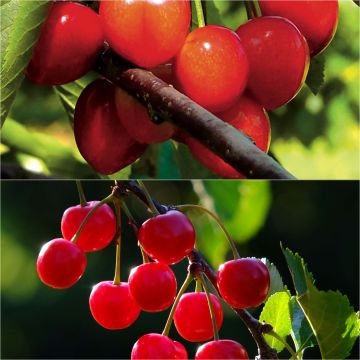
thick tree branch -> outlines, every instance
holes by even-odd
[[[258,359],[279,359],[276,350],[270,347],[266,342],[263,336],[263,334],[272,330],[271,324],[261,323],[246,310],[233,308],[234,312],[237,314],[247,327],[252,335],[258,347]],[[211,282],[216,290],[218,291],[217,285],[216,274],[215,272],[203,257],[200,252],[195,249],[188,255],[190,270],[195,272],[200,271],[204,273]],[[113,189],[113,194],[122,197],[126,196],[128,194],[133,194],[145,204],[149,206],[147,199],[141,188],[137,184],[134,180],[124,181],[119,181],[117,180]],[[163,205],[154,199],[153,202],[159,213],[163,214],[170,210],[173,207]]]
[[[263,152],[245,135],[240,131],[235,131],[233,127],[218,118],[169,85],[158,78],[148,71],[136,68],[122,59],[108,48],[99,58],[95,66],[95,70],[115,84],[121,87],[146,105],[154,122],[169,121],[195,138],[239,171],[249,178],[270,179],[295,179],[292,175],[283,168],[272,158]]]

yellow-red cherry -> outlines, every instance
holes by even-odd
[[[285,104],[295,97],[300,90],[306,78],[309,66],[309,50],[308,45],[304,37],[293,23],[286,19],[281,17],[264,16],[252,19],[239,27],[236,32],[239,36],[249,61],[249,78],[247,87],[255,98],[265,109],[270,110],[275,109]]]
[[[170,267],[164,264],[153,262],[145,263],[132,269],[128,280],[130,291],[135,301],[142,310],[150,312],[158,312],[167,309],[173,302],[175,298],[177,286],[176,278]]]
[[[200,346],[196,352],[195,359],[201,360],[210,359],[225,359],[238,360],[242,359],[246,360],[249,359],[246,349],[239,343],[235,341],[231,340],[213,340],[215,341],[208,342]]]
[[[136,65],[149,69],[165,63],[175,56],[182,45],[188,32],[191,18],[190,0],[136,0],[130,1],[126,0],[100,1],[100,9],[99,13],[104,29],[106,39],[110,45],[118,54]]]
[[[113,284],[113,281],[102,281],[94,286],[89,297],[89,304],[91,313],[98,324],[105,328],[110,330],[123,329],[128,327],[134,323],[140,314],[140,309],[134,300],[130,292],[128,283],[122,281],[119,285]]]
[[[98,172],[104,174],[111,174],[122,169],[136,160],[146,150],[146,145],[138,143],[127,132],[117,114],[115,104],[115,86],[106,80],[98,79],[87,86],[80,96],[76,104],[74,118],[74,132],[76,143],[80,152],[86,161]]]
[[[137,340],[133,347],[131,354],[131,359],[134,360],[147,359],[151,360],[156,359],[180,359],[183,357],[176,357],[184,355],[184,348],[179,355],[179,345],[172,340],[168,337],[160,334],[154,333],[150,333],[144,335]]]
[[[114,237],[116,230],[116,220],[113,211],[109,205],[103,204],[93,212],[76,241],[76,244],[85,252],[101,250],[111,242]],[[62,216],[61,225],[61,229],[64,239],[71,240],[76,233],[86,216],[94,207],[98,205],[99,201],[90,201],[85,204],[85,206],[78,205],[67,208]]]
[[[294,23],[305,37],[307,40],[312,57],[322,51],[329,45],[335,34],[338,22],[339,12],[339,0],[323,0],[319,1],[307,0],[259,0],[259,5],[263,16],[280,16],[288,19]]]
[[[215,114],[221,119],[233,126],[235,128],[242,131],[245,135],[249,136],[262,151],[267,152],[269,148],[271,133],[270,122],[267,114],[263,107],[247,95],[243,95],[230,109],[224,112]],[[224,178],[244,178],[245,176],[232,167],[206,147],[190,136],[182,131],[182,139],[188,146],[193,156],[197,159],[208,169],[214,173]]]
[[[231,260],[226,262],[220,266],[217,275],[217,283],[219,291],[223,299],[231,306],[235,308],[253,308],[259,306],[267,297],[270,286],[270,277],[268,269],[264,263],[260,260],[255,258],[241,258],[239,259]]]
[[[143,223],[139,230],[138,237],[140,244],[148,255],[158,262],[165,264],[174,264],[180,261],[191,252],[195,243],[195,230],[190,220],[181,212],[175,210],[171,210],[166,213],[154,216]]]
[[[73,285],[80,279],[84,272],[86,267],[86,257],[83,251],[77,245],[62,238],[56,238],[43,245],[37,259],[37,271],[40,278],[43,283],[51,287],[59,289],[69,288]]]
[[[47,18],[41,29],[40,36],[34,48],[32,58],[26,70],[27,77],[34,82],[42,84],[56,85],[63,84],[74,81],[84,75],[88,72],[101,51],[104,40],[104,34],[99,17],[92,9],[78,3],[59,1],[52,4]]]
[[[231,107],[242,93],[246,85],[248,76],[248,61],[243,47],[238,36],[228,28],[213,25],[209,25],[193,30],[187,37],[184,44],[174,59],[174,74],[176,82],[176,86],[185,94],[193,100],[211,112],[218,112],[223,111]]]
[[[176,308],[174,315],[174,324],[179,334],[186,340],[194,342],[200,342],[209,340],[214,336],[214,332],[207,298],[205,292],[192,292],[190,293],[186,293],[182,295]],[[221,328],[223,320],[223,310],[219,299],[211,293],[210,296],[214,311],[217,328],[218,330]]]

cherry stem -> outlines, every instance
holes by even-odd
[[[201,286],[202,284],[201,279],[196,279],[196,283],[195,292],[201,292],[202,290],[202,286]]]
[[[81,207],[85,207],[87,204],[86,198],[84,193],[82,185],[80,180],[76,180],[77,191],[78,191],[80,202]]]
[[[115,241],[116,241],[116,254],[115,273],[113,283],[113,285],[120,285],[121,280],[120,271],[121,249],[121,214],[120,207],[121,205],[119,200],[115,198],[114,198],[113,202],[114,204],[116,216],[117,224],[117,229]]]
[[[193,280],[193,275],[189,272],[188,271],[187,276],[178,293],[173,304],[167,320],[166,324],[162,333],[162,335],[167,336],[168,336],[172,324],[174,313],[175,311],[178,303],[181,297],[188,287]]]
[[[93,208],[91,210],[86,216],[81,224],[79,228],[71,240],[71,242],[76,243],[77,240],[81,232],[88,221],[95,211],[101,206],[112,201],[114,197],[113,194],[112,194],[105,198],[101,201]]]
[[[137,180],[137,182],[140,188],[141,188],[145,195],[147,200],[148,200],[148,206],[149,206],[152,213],[155,216],[160,214],[153,201],[153,200],[145,186],[143,182],[139,180]]]
[[[205,278],[203,274],[200,274],[200,277],[201,283],[205,292],[207,299],[210,312],[210,314],[212,322],[214,334],[214,339],[215,341],[219,340],[219,336],[217,327],[214,309],[213,304],[211,300],[210,294]]]
[[[298,360],[299,360],[297,353],[293,350],[291,346],[278,334],[273,330],[269,331],[271,332],[267,332],[267,334],[272,336],[282,343],[286,348],[292,356],[293,359]]]
[[[201,0],[193,0],[193,2],[195,6],[196,14],[198,23],[198,27],[204,27],[205,25],[204,15],[203,11],[202,4]]]
[[[230,247],[232,251],[234,259],[239,259],[240,257],[239,253],[233,240],[229,233],[216,214],[211,211],[208,209],[200,205],[190,204],[185,204],[183,205],[179,205],[175,206],[176,209],[181,211],[192,210],[197,210],[195,209],[201,210],[205,212],[211,216],[221,228],[223,231],[228,241]]]
[[[259,16],[254,0],[244,0],[245,8],[246,8],[247,16],[249,20],[255,18]]]
[[[130,224],[133,228],[135,232],[136,238],[138,234],[138,227],[136,222],[133,216],[124,201],[120,201],[120,203],[121,207],[128,219]],[[140,246],[141,256],[142,254],[143,263],[147,263],[150,262],[149,259],[148,255],[145,252],[139,242],[138,243],[139,248]]]

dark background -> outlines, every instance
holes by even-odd
[[[60,220],[64,209],[78,202],[75,183],[56,181],[40,182],[2,181],[2,224],[1,301],[2,313],[1,326],[2,358],[128,358],[134,342],[146,332],[162,332],[169,311],[155,314],[143,313],[132,327],[119,331],[109,331],[102,328],[91,317],[88,306],[88,298],[92,284],[113,278],[115,249],[112,245],[100,252],[87,254],[88,264],[85,275],[75,286],[67,290],[59,291],[44,286],[37,277],[35,264],[39,249],[44,242],[60,236]],[[242,256],[268,257],[276,265],[293,294],[291,278],[279,246],[280,241],[305,259],[316,280],[317,287],[322,290],[337,289],[348,296],[356,311],[359,307],[359,182],[271,182],[272,204],[264,226],[251,241],[238,247]],[[157,182],[146,183],[152,194],[162,202],[175,203],[198,202],[190,182]],[[256,351],[254,344],[244,325],[230,311],[226,311],[223,327],[220,332],[220,337],[237,339],[248,348],[250,358],[254,358]],[[140,263],[141,259],[132,231],[126,227],[123,244],[122,261],[122,281],[126,280],[131,267]],[[111,182],[88,182],[83,183],[88,199],[99,199],[108,195]],[[185,277],[186,260],[174,267],[179,286]],[[137,217],[144,218],[146,214],[133,200],[128,203]],[[194,356],[197,345],[180,340],[186,345],[190,357]],[[308,358],[318,358],[318,350],[311,350],[304,355]],[[358,340],[352,352],[352,358],[358,358]],[[169,334],[175,339],[180,339],[174,327]],[[282,357],[288,358],[287,352],[283,350]]]

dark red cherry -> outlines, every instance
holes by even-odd
[[[254,258],[242,258],[225,262],[225,263],[220,266],[217,276],[217,283],[219,291],[224,300],[231,306],[235,308],[251,308],[259,306],[266,298],[270,287],[270,277],[269,272],[265,264],[258,259]]]
[[[164,0],[156,1],[152,0],[136,1],[121,0],[113,1],[102,0],[100,4],[100,15],[105,32],[105,36],[111,47],[121,56],[139,66],[149,69],[165,63],[171,59],[177,53],[184,41],[189,28],[191,15],[190,1],[186,0]]]
[[[164,264],[174,264],[180,261],[191,252],[195,243],[195,231],[193,225],[187,217],[179,211],[171,210],[166,213],[152,217],[143,223],[139,230],[138,238],[141,245],[147,254],[157,261]]]
[[[246,55],[238,36],[232,31],[224,27],[212,25],[208,25],[194,30],[188,35],[183,46],[176,56],[174,62],[174,74],[176,82],[176,86],[185,94],[193,100],[211,112],[216,112],[223,111],[231,107],[244,90],[248,76],[248,63]]]
[[[249,359],[248,355],[244,347],[239,343],[235,341],[231,340],[219,340],[215,341],[208,342],[200,346],[196,352],[195,359],[203,360],[208,359],[229,359],[234,360],[241,359],[245,359],[245,360]]]
[[[103,281],[94,286],[90,294],[89,303],[91,313],[98,324],[109,330],[122,329],[128,327],[136,321],[140,313],[140,309],[135,302],[130,292],[128,283],[122,281],[119,285],[115,285],[112,281]]]
[[[74,121],[74,129],[75,139],[80,152],[87,162],[98,172],[105,174],[110,174],[120,170],[132,163],[145,151],[146,145],[136,142],[127,132],[117,115],[114,96],[115,92],[115,86],[108,81],[99,79],[87,86],[78,99],[75,110]]]
[[[339,10],[339,5],[338,0],[323,0],[319,1],[305,0],[259,0],[259,4],[262,14],[266,16],[280,16],[288,19],[294,23],[305,37],[309,46],[311,55],[313,56],[324,50],[332,40],[335,34],[338,22]]]
[[[86,266],[86,257],[84,253],[77,245],[62,238],[58,238],[48,242],[44,245],[42,247],[37,260],[37,271],[40,278],[43,283],[53,288],[62,289],[70,287],[78,281],[84,273]]]
[[[194,342],[200,342],[208,340],[214,336],[214,332],[209,307],[206,295],[204,292],[192,292],[190,293],[186,293],[182,295],[176,308],[174,315],[174,324],[179,334],[186,340]],[[221,328],[223,319],[223,312],[221,304],[218,298],[214,295],[210,294],[211,301],[213,306],[218,331]]]
[[[142,310],[150,312],[154,312],[163,311],[171,305],[175,299],[177,286],[176,278],[172,270],[165,264],[151,262],[149,263],[145,263],[132,269],[128,280],[131,293],[137,303]]]
[[[265,110],[249,96],[244,95],[238,100],[232,108],[222,113],[217,114],[218,117],[249,136],[262,151],[267,152],[269,147],[271,135],[271,131],[269,119]],[[244,175],[236,170],[211,151],[196,140],[183,132],[181,132],[182,138],[188,146],[193,156],[197,159],[208,169],[214,173],[224,178],[244,178]]]
[[[105,204],[95,210],[95,211],[88,220],[76,241],[76,243],[84,252],[100,250],[107,246],[113,240],[116,230],[116,220],[113,211],[109,205]],[[64,239],[71,240],[76,233],[86,216],[100,201],[90,201],[92,202],[87,202],[85,206],[78,205],[67,208],[62,217],[61,224],[61,229]]]
[[[61,1],[53,3],[46,20],[42,27],[40,36],[35,46],[31,60],[26,70],[26,75],[31,81],[42,84],[56,85],[63,84],[74,81],[84,75],[88,72],[101,51],[104,40],[104,35],[99,17],[94,11],[87,7],[78,3]]]
[[[249,21],[238,28],[236,32],[239,36],[249,61],[249,78],[247,87],[255,98],[265,109],[270,110],[275,109],[285,104],[295,97],[301,88],[305,80],[309,66],[309,49],[306,41],[304,37],[292,22],[286,19],[279,17],[259,17]]]

